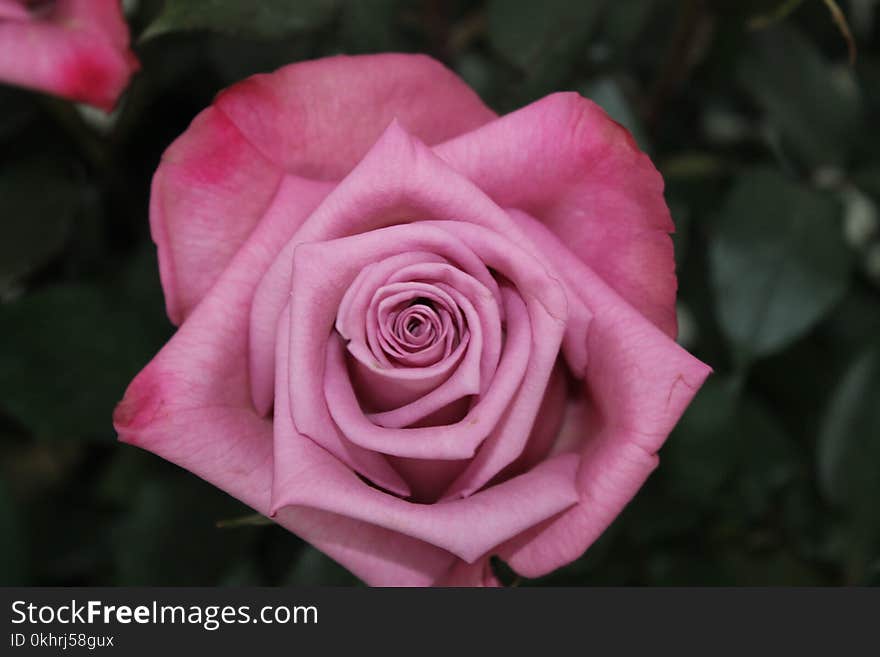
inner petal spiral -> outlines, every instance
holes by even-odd
[[[367,315],[372,321],[367,327],[368,341],[377,360],[389,366],[406,367],[427,367],[438,363],[449,357],[460,343],[468,328],[457,303],[446,291],[435,285],[411,282],[383,286],[375,294]]]

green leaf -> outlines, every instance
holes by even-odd
[[[880,165],[873,165],[873,166],[854,172],[852,176],[852,180],[859,188],[875,197],[880,198]]]
[[[880,516],[877,512],[877,502],[880,498],[880,388],[880,348],[873,348],[862,354],[851,366],[836,389],[822,424],[817,451],[819,483],[826,498],[846,512],[855,523],[871,536],[880,532]]]
[[[740,458],[735,475],[732,479],[733,502],[738,510],[728,515],[732,517],[755,518],[768,512],[774,495],[793,479],[799,466],[800,456],[797,446],[786,433],[775,416],[770,410],[751,398],[743,398],[737,411],[736,426],[740,448]]]
[[[735,380],[713,377],[708,380],[685,413],[661,453],[664,477],[670,488],[677,496],[703,503],[712,499],[736,467],[740,458],[741,440],[736,429],[735,422],[738,399],[738,387]]]
[[[343,4],[341,24],[342,39],[352,52],[378,52],[395,50],[400,33],[396,21],[401,9],[401,0],[373,0],[367,1],[349,0]]]
[[[229,530],[217,529],[216,524],[219,519],[245,515],[249,510],[235,500],[189,473],[179,472],[175,476],[147,481],[140,488],[131,506],[114,535],[119,585],[215,585],[230,571],[230,564],[238,563],[256,536],[256,528]]]
[[[810,568],[806,563],[791,553],[783,550],[775,550],[768,552],[749,553],[739,550],[732,550],[724,557],[732,576],[731,584],[737,586],[818,586],[824,583],[817,569]]]
[[[600,15],[604,2],[600,0],[548,0],[538,3],[527,0],[490,0],[488,7],[488,32],[491,45],[510,62],[526,73],[528,80],[527,95],[539,95],[564,80],[576,61],[579,53],[586,50],[589,45],[589,37]]]
[[[286,578],[285,584],[291,586],[354,586],[361,584],[359,580],[347,570],[319,551],[308,545],[304,545],[296,562]]]
[[[320,28],[331,20],[339,0],[261,0],[257,2],[243,2],[239,0],[166,0],[162,12],[146,29],[141,37],[142,41],[168,33],[193,30],[203,30],[254,38],[278,39],[295,33]]]
[[[797,464],[797,454],[795,446],[785,433],[774,416],[752,398],[742,394],[740,380],[715,376],[709,379],[684,415],[661,453],[664,477],[668,490],[679,497],[710,505],[716,509],[730,501],[719,493],[731,494],[737,510],[726,513],[726,517],[750,517],[764,513],[771,496],[791,479]]]
[[[51,260],[61,249],[70,232],[70,228],[80,201],[77,188],[56,163],[49,159],[33,159],[16,162],[0,171],[0,196],[4,218],[0,240],[0,293],[15,281],[35,271]]]
[[[617,50],[624,52],[631,47],[646,28],[651,15],[657,7],[657,0],[616,0],[608,5],[604,13],[603,24],[601,32]]]
[[[111,424],[112,411],[129,381],[147,361],[159,345],[154,334],[147,331],[136,308],[115,303],[98,287],[67,284],[44,289],[0,308],[0,343],[7,347],[0,362],[0,408],[42,437],[99,438],[110,439],[114,436]]]
[[[714,238],[710,245],[710,265],[720,325],[732,343],[738,361],[742,364],[781,349],[810,329],[845,294],[851,263],[851,256],[843,241],[837,204],[827,196],[791,182],[776,172],[761,169],[742,176],[726,200],[714,228]]]
[[[790,27],[781,26],[754,34],[737,69],[738,80],[765,112],[771,124],[810,167],[843,164],[860,132],[860,95],[851,70],[832,68],[811,42]]]

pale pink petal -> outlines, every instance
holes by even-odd
[[[444,494],[443,499],[469,496],[486,484],[523,454],[536,423],[553,422],[553,418],[545,418],[538,414],[542,404],[558,354],[565,327],[546,314],[534,312],[530,318],[528,333],[530,345],[525,351],[528,355],[528,365],[516,392],[503,415],[496,424],[491,435],[481,444],[475,457],[464,472],[455,480]],[[506,350],[514,347],[509,340]]]
[[[284,477],[283,473],[296,453],[291,450],[290,441],[302,439],[294,428],[294,420],[290,413],[289,390],[302,384],[296,377],[297,365],[289,360],[290,312],[284,312],[279,320],[276,342],[276,356],[278,364],[276,371],[276,391],[273,423],[275,431],[274,452],[274,475]],[[343,433],[332,429],[315,434],[314,440],[343,463],[375,484],[398,495],[405,497],[410,494],[409,486],[396,472],[382,454],[365,449],[347,439]]]
[[[280,524],[296,534],[338,562],[370,586],[397,587],[432,586],[438,578],[447,576],[442,572],[460,560],[450,553],[400,533],[341,515],[309,508],[289,506],[278,511],[274,518]]]
[[[492,430],[505,410],[525,371],[531,338],[526,322],[508,322],[508,341],[524,340],[522,347],[506,349],[493,384],[462,421],[455,424],[428,428],[386,429],[375,426],[362,415],[350,381],[342,377],[324,382],[325,361],[321,351],[335,320],[335,312],[346,288],[365,264],[378,261],[400,250],[430,250],[452,261],[461,261],[461,256],[476,253],[482,263],[504,274],[526,301],[529,316],[545,313],[563,329],[565,324],[565,301],[557,280],[550,278],[539,263],[502,237],[480,226],[456,222],[429,222],[396,226],[333,241],[303,244],[296,250],[293,266],[293,287],[290,306],[293,319],[291,335],[291,363],[295,363],[298,386],[291,387],[291,404],[296,425],[303,434],[318,437],[334,423],[355,443],[385,453],[416,458],[460,459],[470,457],[476,447]],[[335,398],[328,409],[320,390]],[[522,304],[517,295],[507,306]],[[555,337],[548,333],[548,345]],[[333,413],[333,423],[328,416],[328,410]],[[515,338],[520,327],[522,338]]]
[[[446,260],[434,254],[406,251],[364,267],[346,291],[340,303],[336,318],[336,330],[346,341],[354,362],[349,363],[350,375],[363,403],[373,410],[389,410],[414,401],[447,380],[464,354],[467,344],[461,344],[443,361],[432,366],[415,368],[375,367],[375,363],[383,354],[373,354],[368,344],[366,316],[376,290],[389,280],[395,272],[406,270],[410,265],[448,264]]]
[[[568,408],[570,404],[568,374],[561,360],[556,363],[549,380],[533,427],[527,443],[517,458],[500,472],[495,480],[500,481],[524,471],[545,459],[548,455],[578,450],[564,450],[565,435],[561,433]],[[577,425],[579,446],[585,430],[584,426]]]
[[[464,397],[478,395],[487,388],[497,365],[497,361],[489,367],[481,367],[485,362],[482,356],[491,350],[485,347],[479,314],[467,298],[451,288],[448,291],[464,314],[469,324],[475,328],[466,333],[459,347],[464,349],[466,353],[451,376],[421,396],[395,408],[370,414],[370,419],[373,423],[383,427],[400,428],[413,425]],[[501,341],[500,325],[498,325],[497,346],[492,346],[491,351],[500,351]]]

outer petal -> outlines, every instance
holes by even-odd
[[[663,180],[646,155],[640,152],[628,132],[613,121],[598,106],[574,93],[554,94],[468,134],[436,147],[434,151],[502,206],[518,208],[539,219],[625,299],[670,336],[676,335],[675,307],[676,280],[672,244],[668,234],[674,230],[663,196]]]
[[[382,54],[356,57],[337,56],[289,65],[271,74],[255,75],[225,90],[217,97],[216,106],[232,120],[257,149],[292,173],[318,179],[340,179],[358,163],[395,117],[414,135],[429,144],[435,144],[483,125],[495,116],[469,87],[439,62],[422,55]]]
[[[251,299],[257,283],[283,241],[287,228],[284,215],[276,214],[260,225],[195,312],[147,367],[132,382],[114,414],[114,424],[121,439],[155,453],[191,471],[266,515],[270,512],[273,459],[272,422],[259,416],[251,405],[247,371],[247,321]],[[428,585],[446,572],[455,559],[448,552],[374,525],[318,510],[290,507],[278,512],[277,521],[347,567],[370,584],[391,585]]]
[[[577,413],[569,415],[561,433],[559,451],[580,450],[581,458],[578,479],[579,504],[552,520],[526,532],[504,546],[498,552],[518,572],[529,577],[542,575],[577,558],[607,527],[636,493],[658,462],[656,453],[711,370],[680,347],[619,296],[574,256],[544,226],[522,214],[514,214],[521,226],[546,254],[558,262],[567,279],[578,283],[570,288],[580,294],[594,314],[588,335],[587,348],[590,355],[586,373],[585,400]]]
[[[482,125],[495,116],[467,86],[438,62],[420,55],[377,55],[352,57],[334,57],[290,65],[270,74],[255,75],[221,92],[214,105],[197,116],[188,130],[167,150],[154,178],[151,205],[151,227],[157,243],[168,315],[178,325],[202,297],[262,217],[285,172],[293,176],[331,180],[346,175],[395,117],[431,145]],[[299,202],[293,194],[285,199],[297,211]],[[266,320],[266,325],[274,328],[277,317]]]
[[[153,178],[150,211],[151,232],[158,249],[159,266],[169,319],[179,325],[212,285],[265,213],[276,196],[280,203],[291,206],[300,217],[311,201],[312,194],[300,195],[299,184],[310,185],[299,178],[284,176],[282,170],[260,154],[222,113],[211,106],[196,117],[186,132],[167,149]]]
[[[128,48],[128,31],[117,0],[61,0],[45,15],[17,16],[6,7],[0,21],[0,80],[51,93],[74,100],[89,103],[108,111],[112,109],[133,72],[140,68],[137,60]]]

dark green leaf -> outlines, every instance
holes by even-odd
[[[33,100],[30,94],[22,90],[8,87],[0,87],[0,126],[0,140],[4,140],[15,135],[34,118]]]
[[[621,51],[632,46],[645,28],[652,13],[656,8],[657,4],[656,0],[616,0],[607,5],[603,21],[603,35],[607,37],[611,44]]]
[[[771,411],[751,398],[741,398],[734,423],[740,449],[736,472],[732,478],[728,497],[724,500],[724,504],[732,508],[728,515],[734,522],[741,521],[747,526],[768,512],[773,498],[796,474],[800,459],[797,445],[791,440]]]
[[[238,563],[242,552],[254,538],[258,529],[250,527],[233,530],[217,529],[216,524],[220,519],[244,515],[249,511],[242,505],[214,487],[187,473],[180,472],[179,476],[149,481],[142,486],[115,536],[119,585],[214,585]]]
[[[29,159],[0,170],[0,205],[4,219],[0,239],[0,293],[16,280],[36,270],[47,263],[61,249],[67,237],[80,200],[76,187],[55,162],[49,160]]]
[[[547,0],[537,3],[527,0],[490,0],[488,7],[488,24],[489,38],[492,46],[508,60],[527,74],[528,82],[527,95],[536,95],[555,85],[573,66],[579,54],[585,51],[589,44],[589,37],[595,25],[604,2],[600,0]]]
[[[349,0],[343,4],[342,17],[342,26],[343,38],[353,52],[378,52],[394,50],[399,31],[394,29],[396,21],[401,9],[401,0],[373,0],[367,1]]]
[[[725,560],[729,565],[733,579],[731,583],[737,586],[817,586],[823,583],[820,576],[816,571],[809,568],[804,562],[788,552],[775,550],[768,553],[761,552],[750,554],[739,551],[733,551],[725,555]]]
[[[720,324],[733,345],[740,362],[772,353],[799,337],[818,321],[844,294],[850,269],[850,254],[843,242],[838,205],[827,196],[789,181],[773,171],[754,171],[740,178],[726,201],[714,227],[715,234],[710,246],[711,269]]]
[[[702,503],[710,501],[733,471],[739,462],[742,442],[734,423],[738,400],[738,389],[735,381],[712,376],[706,383],[687,410],[661,453],[663,464],[663,474],[671,489],[679,496]]]
[[[324,554],[310,546],[306,545],[302,549],[296,562],[286,578],[285,584],[292,586],[312,586],[316,585],[343,586],[350,586],[359,584],[359,580],[345,569]]]
[[[112,438],[111,416],[115,404],[121,397],[129,381],[146,362],[158,346],[155,335],[146,330],[139,317],[131,308],[111,301],[102,290],[84,285],[59,285],[27,296],[15,302],[0,307],[0,344],[4,344],[4,356],[0,361],[0,407],[38,435],[47,437]]]
[[[853,174],[853,181],[859,188],[875,197],[880,198],[880,166],[876,166],[859,170]]]
[[[739,81],[765,111],[770,122],[811,168],[829,164],[839,165],[843,163],[859,132],[860,110],[859,90],[850,71],[846,69],[835,70],[824,59],[815,46],[799,33],[784,25],[756,33],[744,53],[737,71]]]
[[[856,523],[870,534],[880,531],[880,516],[877,512],[877,503],[880,498],[880,389],[880,350],[875,348],[861,355],[850,368],[836,390],[823,422],[817,452],[817,468],[823,492],[830,501],[847,512]]]
[[[166,0],[163,11],[144,32],[140,39],[145,40],[167,33],[191,30],[205,30],[247,37],[277,39],[301,31],[315,29],[327,23],[334,15],[339,0],[261,0],[257,2],[243,2],[239,0]]]

